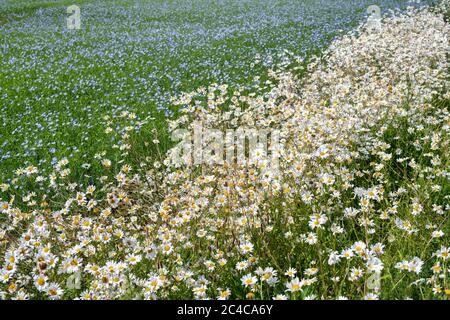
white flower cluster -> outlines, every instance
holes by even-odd
[[[68,162],[58,163],[50,180],[56,195],[29,194],[21,200],[27,209],[20,209],[20,198],[0,199],[1,253],[4,258],[0,271],[0,290],[4,298],[69,298],[92,299],[137,298],[153,299],[172,298],[327,299],[428,298],[449,295],[448,238],[437,235],[448,234],[450,137],[448,40],[450,27],[442,15],[425,8],[384,18],[380,29],[374,30],[363,25],[354,32],[334,42],[321,59],[312,60],[307,69],[275,67],[259,92],[229,91],[228,86],[215,84],[183,95],[173,102],[183,108],[182,116],[170,124],[171,129],[182,128],[192,131],[194,122],[220,131],[241,127],[279,131],[283,148],[270,151],[279,153],[279,169],[271,170],[269,161],[236,162],[231,157],[221,165],[171,166],[173,153],[169,152],[163,163],[140,164],[141,170],[135,170],[131,165],[98,157],[106,171],[119,166],[120,172],[111,179],[106,175],[100,179],[105,185],[82,187],[65,181]],[[82,278],[80,288],[66,290],[66,281],[77,274]],[[380,285],[372,287],[366,281],[375,274],[382,274]],[[37,174],[36,168],[24,171],[31,178]],[[286,53],[285,64],[297,64]],[[403,270],[412,271],[406,277]],[[427,281],[415,278],[423,275]]]

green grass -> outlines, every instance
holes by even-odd
[[[162,153],[170,146],[166,128],[167,115],[178,111],[170,105],[169,97],[215,82],[230,84],[230,91],[239,86],[257,85],[265,81],[266,65],[251,66],[257,53],[265,60],[270,54],[276,62],[278,52],[287,49],[305,58],[318,53],[336,36],[358,24],[367,5],[363,2],[347,2],[337,8],[333,2],[320,6],[314,1],[226,1],[222,2],[198,1],[106,1],[75,1],[81,8],[82,30],[70,31],[65,27],[66,7],[74,1],[4,1],[0,6],[0,24],[5,31],[0,38],[0,115],[0,180],[9,181],[17,168],[32,164],[38,166],[42,174],[49,172],[52,160],[67,157],[75,165],[72,174],[82,180],[86,171],[77,169],[84,163],[94,164],[88,175],[97,173],[93,155],[103,151],[118,155],[112,147],[120,138],[103,133],[108,125],[103,116],[114,118],[116,132],[128,125],[136,126],[135,121],[118,121],[118,114],[124,110],[137,113],[138,119],[153,117],[132,139],[134,152],[144,158],[154,155],[154,150],[147,148],[149,132],[155,126],[160,133]],[[263,77],[255,84],[252,79],[257,74]]]

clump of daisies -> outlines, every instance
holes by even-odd
[[[187,144],[177,145],[161,160],[142,159],[138,164],[113,159],[104,154],[95,156],[105,173],[95,185],[83,185],[70,181],[70,163],[60,160],[49,177],[39,177],[38,168],[31,167],[19,172],[23,179],[48,183],[52,192],[46,194],[30,193],[19,199],[8,195],[9,186],[2,185],[0,208],[2,266],[0,270],[0,288],[3,299],[45,298],[50,299],[165,299],[170,298],[233,299],[445,299],[449,294],[449,198],[450,128],[448,60],[450,27],[441,14],[425,9],[411,11],[385,18],[377,29],[365,23],[354,32],[334,42],[321,59],[312,60],[305,76],[298,78],[294,71],[280,66],[268,71],[269,79],[258,92],[230,91],[226,85],[214,84],[183,95],[173,102],[181,108],[182,115],[170,123],[170,130],[185,129],[179,139],[188,137],[198,123],[219,133],[241,128],[277,133],[280,141],[266,153],[260,148],[256,157],[238,161],[233,154],[218,163],[195,163],[195,154],[187,153],[180,164],[180,150],[191,150]],[[126,154],[130,148],[126,135],[119,147]],[[200,150],[211,150],[211,140],[200,141]],[[287,52],[283,65],[292,58]]]

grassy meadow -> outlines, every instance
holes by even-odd
[[[170,0],[48,1],[4,0],[0,6],[0,299],[445,299],[449,298],[450,169],[449,38],[448,1],[286,0]],[[192,164],[190,160],[180,165],[180,145],[169,137],[178,128],[188,140],[197,122],[221,132],[243,128],[280,134],[281,146],[260,147],[243,163],[228,162]],[[66,9],[73,3],[80,8],[81,29],[68,29]],[[223,139],[205,134],[201,151],[209,150]],[[368,6],[377,4],[383,18],[374,22],[368,16]],[[279,160],[276,170],[266,151]]]
[[[149,135],[147,131],[156,127],[164,136],[167,117],[178,111],[170,102],[171,97],[212,83],[227,84],[230,88],[257,87],[265,82],[265,70],[278,61],[276,56],[287,49],[303,60],[325,47],[338,35],[358,25],[365,17],[370,1],[120,1],[80,1],[82,30],[68,30],[66,24],[66,8],[73,3],[69,1],[7,1],[0,3],[1,52],[0,59],[1,128],[0,135],[0,178],[8,181],[19,167],[34,165],[47,173],[56,160],[67,158],[79,166],[92,162],[95,154],[111,150],[117,139],[129,124],[133,127],[132,132],[144,130],[144,134],[138,134],[134,143],[141,156],[152,156],[153,151],[142,144]],[[407,1],[379,1],[383,11],[408,5]],[[137,117],[130,123],[119,119],[123,112],[134,113]],[[80,178],[84,172],[74,168],[73,174]],[[104,132],[109,126],[114,130],[115,136]],[[163,139],[162,149],[168,149],[169,141]],[[262,64],[254,65],[255,57],[260,57]],[[153,118],[145,126],[140,123],[149,117]]]

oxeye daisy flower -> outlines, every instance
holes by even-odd
[[[297,270],[293,268],[289,268],[286,272],[285,275],[291,278],[292,278],[296,275],[297,271]]]
[[[376,243],[376,244],[372,246],[370,252],[377,255],[382,255],[384,252],[384,248],[385,246],[381,243]]]
[[[282,294],[279,294],[277,295],[271,299],[275,300],[288,300],[288,297],[287,296]]]
[[[241,283],[246,287],[251,287],[256,284],[257,280],[257,278],[251,274],[246,274],[248,275],[244,275],[241,279]]]
[[[417,257],[415,257],[409,262],[408,267],[408,268],[410,272],[414,272],[417,274],[419,274],[421,271],[423,265],[423,261],[419,258]]]
[[[321,226],[327,222],[328,218],[323,214],[313,214],[315,215],[311,215],[310,218],[309,224],[310,228],[314,230],[316,228],[321,228]]]
[[[366,263],[367,269],[368,271],[373,272],[380,272],[383,270],[384,266],[381,260],[375,257],[373,257]]]
[[[91,195],[95,192],[96,188],[94,185],[89,185],[86,190],[86,194],[90,194]]]
[[[33,278],[35,286],[39,291],[46,291],[46,290],[48,286],[47,280],[48,280],[47,276],[43,275],[35,275]]]
[[[301,194],[301,198],[306,204],[310,204],[314,197],[312,193],[307,191],[305,191]]]
[[[352,282],[357,280],[363,276],[363,270],[360,268],[353,267],[351,270],[349,277],[348,277],[351,282],[352,280]]]
[[[301,282],[297,277],[286,283],[286,291],[293,292],[295,292],[300,291],[305,284],[303,280]]]
[[[166,255],[167,255],[171,254],[173,250],[173,245],[172,247],[171,243],[167,242],[168,243],[163,244],[161,247],[162,252]]]
[[[1,202],[0,200],[0,212],[3,213],[7,213],[7,212],[10,208],[10,204],[7,202]]]
[[[15,297],[12,299],[17,300],[28,300],[29,298],[29,294],[27,293],[22,289],[20,289],[17,293]]]
[[[433,231],[431,235],[432,238],[439,238],[443,236],[444,234],[444,232],[440,230],[436,230],[438,231]]]
[[[240,248],[240,252],[243,254],[246,254],[252,252],[254,247],[253,248],[253,244],[247,241],[243,243],[242,243],[239,248]]]
[[[230,297],[231,293],[232,292],[228,289],[223,290],[220,288],[216,289],[218,290],[219,294],[217,298],[219,300],[226,300]]]
[[[112,162],[108,159],[103,159],[101,162],[104,167],[106,168],[110,168],[112,164]]]
[[[354,244],[352,247],[353,251],[358,254],[359,254],[364,252],[366,248],[366,244],[363,242],[359,241],[355,243]]]
[[[248,261],[241,261],[236,264],[236,269],[240,271],[243,270],[245,270],[249,265]]]
[[[206,285],[202,285],[194,288],[193,289],[194,294],[197,299],[206,297],[206,293],[207,289]]]
[[[226,265],[227,261],[226,259],[222,258],[218,260],[218,264],[223,267],[224,266]]]
[[[63,291],[59,285],[55,283],[49,283],[46,289],[46,292],[50,299],[54,300],[59,299],[60,299],[63,293]]]
[[[66,272],[71,273],[76,272],[80,269],[82,260],[80,258],[74,257],[69,257],[65,259],[62,264],[62,267],[65,273]]]
[[[317,273],[318,271],[318,269],[314,267],[310,268],[309,268],[304,271],[304,274],[308,276],[311,276]]]
[[[432,272],[436,274],[441,272],[442,270],[441,264],[439,262],[437,263],[431,267],[431,270],[434,271]]]
[[[443,246],[436,252],[436,256],[439,258],[443,259],[444,261],[448,259],[450,255],[449,252],[449,248],[444,246]]]
[[[126,259],[130,265],[135,265],[141,261],[142,260],[142,256],[140,255],[130,254],[128,255],[127,255]]]
[[[9,282],[9,281],[11,278],[11,271],[5,270],[3,269],[2,271],[0,268],[0,281],[1,283],[5,283]]]
[[[378,300],[378,295],[373,293],[369,293],[364,296],[364,300]]]
[[[256,274],[260,276],[261,281],[264,281],[268,283],[276,283],[277,281],[277,271],[270,267],[264,269],[260,268],[259,267],[256,271]]]
[[[215,263],[213,261],[209,260],[205,261],[204,265],[205,263],[205,265],[208,270],[209,271],[213,271],[215,268]]]
[[[307,235],[305,240],[308,244],[312,245],[316,243],[318,239],[316,234],[312,233],[308,233],[308,235]]]
[[[32,166],[27,166],[29,167],[25,168],[26,175],[29,176],[38,172],[38,169],[36,167]]]

